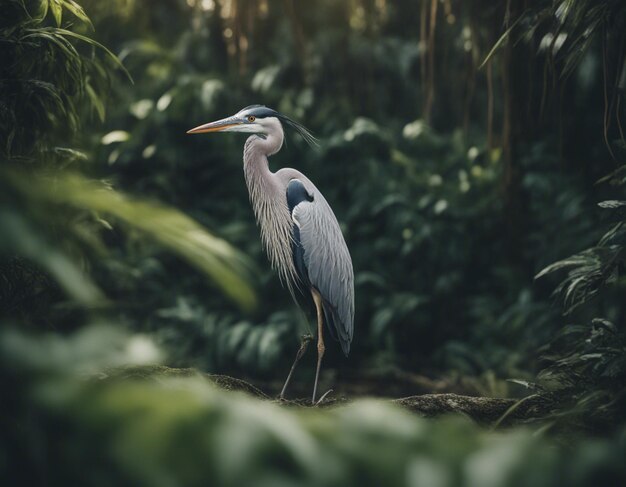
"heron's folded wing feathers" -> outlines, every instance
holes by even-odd
[[[334,323],[336,334],[346,355],[352,340],[354,325],[354,281],[352,264],[350,255],[336,218],[329,205],[320,193],[316,191],[313,201],[303,201],[293,209],[293,219],[299,227],[301,244],[304,251],[304,262],[307,268],[309,279],[311,283],[320,293],[325,302],[325,315],[332,315],[333,320],[328,320],[331,327]]]

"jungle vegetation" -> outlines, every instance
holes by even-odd
[[[626,484],[626,423],[626,141],[624,134],[626,83],[626,5],[620,0],[459,1],[455,0],[163,0],[0,0],[0,481],[1,485],[448,486],[590,486]],[[236,136],[188,137],[185,130],[255,103],[270,105],[309,126],[321,142],[314,150],[294,134],[271,165],[296,167],[315,181],[337,214],[353,258],[356,283],[356,334],[349,360],[328,346],[323,384],[335,389],[327,408],[273,402],[303,334],[313,330],[311,319],[298,310],[265,260],[240,168],[243,139]],[[314,369],[313,355],[298,371],[291,397],[308,396]]]

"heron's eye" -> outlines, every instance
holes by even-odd
[[[256,118],[254,118],[256,117],[251,115],[247,117],[248,122],[254,122]]]

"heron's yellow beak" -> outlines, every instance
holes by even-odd
[[[187,134],[196,134],[223,131],[241,124],[242,122],[232,117],[228,118],[198,126],[188,131],[187,130]]]

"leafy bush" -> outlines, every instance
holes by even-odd
[[[554,293],[562,299],[565,313],[570,315],[579,308],[586,307],[590,313],[604,311],[605,318],[593,317],[588,325],[572,324],[567,325],[550,344],[544,356],[545,367],[539,374],[539,382],[542,386],[571,396],[573,408],[563,414],[594,423],[598,427],[610,429],[613,421],[624,421],[624,393],[626,389],[626,330],[624,326],[624,309],[618,303],[625,290],[623,272],[626,262],[625,215],[623,208],[626,202],[618,200],[610,200],[599,203],[600,208],[613,213],[614,222],[610,229],[602,236],[597,245],[546,267],[537,277],[555,273],[566,274]],[[605,179],[617,187],[623,187],[625,181],[622,175],[625,170],[623,166]]]
[[[580,486],[619,485],[625,481],[623,438],[581,442],[575,438],[565,446],[526,430],[511,430],[499,433],[482,431],[462,418],[422,419],[382,401],[366,400],[328,409],[288,408],[239,393],[220,390],[199,375],[182,378],[176,370],[158,369],[143,379],[115,379],[110,368],[127,362],[146,363],[158,358],[146,338],[115,335],[110,328],[87,328],[65,341],[53,336],[35,340],[12,333],[2,334],[2,387],[13,387],[0,420],[4,432],[0,445],[3,461],[2,482],[11,485],[31,485],[44,481],[50,485],[139,485],[293,486],[357,485],[432,486]]]
[[[83,259],[90,254],[105,255],[107,247],[103,233],[113,230],[109,216],[169,248],[206,273],[221,290],[245,309],[254,307],[255,297],[249,283],[249,262],[224,241],[213,236],[193,220],[177,211],[157,204],[135,200],[117,192],[108,184],[80,176],[77,171],[86,164],[87,156],[74,148],[56,146],[59,141],[70,143],[75,132],[83,127],[87,110],[93,109],[103,119],[106,94],[113,66],[125,71],[118,59],[107,48],[78,31],[92,24],[81,7],[72,0],[46,0],[31,2],[16,0],[7,3],[0,28],[0,39],[4,47],[2,53],[0,115],[1,151],[0,218],[3,229],[0,249],[4,255],[1,272],[7,293],[0,297],[5,318],[17,310],[26,321],[38,319],[37,313],[52,313],[50,306],[45,312],[39,305],[29,317],[27,301],[45,301],[46,292],[52,305],[60,301],[53,284],[40,278],[39,286],[28,289],[28,279],[42,269],[52,277],[70,300],[81,306],[100,307],[104,305],[104,295],[90,277]],[[30,297],[18,296],[11,291],[22,286]],[[23,302],[10,302],[17,297]],[[75,166],[71,173],[66,166]]]

